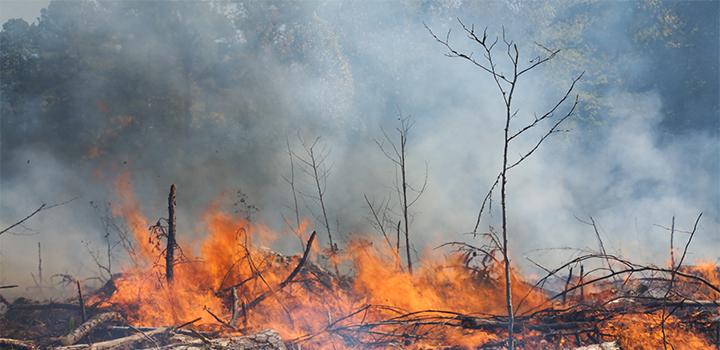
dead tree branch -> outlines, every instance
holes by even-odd
[[[1,230],[0,231],[0,235],[5,233],[22,224],[40,212],[46,210],[63,205],[72,202],[79,197],[75,197],[68,200],[60,203],[49,205],[45,203],[41,204],[38,208],[23,218],[11,225]]]
[[[295,268],[291,272],[274,290],[270,290],[263,293],[257,297],[253,300],[246,304],[245,309],[249,310],[256,306],[264,300],[269,296],[281,290],[291,282],[301,270],[305,264],[308,258],[314,241],[317,233],[313,231],[306,245],[306,248],[303,254]]]

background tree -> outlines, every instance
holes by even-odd
[[[398,223],[397,230],[397,238],[396,253],[399,258],[400,254],[400,222],[402,222],[405,245],[405,254],[408,271],[411,275],[413,271],[412,262],[410,232],[410,218],[409,209],[417,202],[424,192],[427,184],[427,166],[426,164],[425,178],[420,188],[413,187],[409,182],[408,178],[407,147],[408,136],[414,124],[410,117],[399,117],[399,125],[396,129],[399,138],[399,142],[395,142],[383,129],[384,140],[376,140],[378,147],[388,160],[394,163],[396,172],[395,185],[397,192],[398,201],[400,205],[401,219]],[[370,208],[376,222],[379,227],[385,236],[384,226],[379,218],[378,213],[370,202],[366,197],[366,201]]]

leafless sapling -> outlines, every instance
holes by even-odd
[[[702,211],[697,217],[695,221],[692,229],[689,233],[689,237],[684,247],[683,252],[676,266],[675,264],[674,255],[671,249],[672,262],[671,271],[671,277],[668,283],[668,286],[662,299],[663,303],[660,326],[663,343],[663,349],[667,350],[669,344],[674,350],[674,346],[668,342],[666,332],[666,325],[667,319],[678,309],[676,307],[669,311],[666,310],[668,298],[673,291],[674,284],[676,279],[676,276],[680,270],[687,254],[689,246],[693,239],[698,227],[702,215]],[[675,218],[673,215],[671,229],[671,237],[673,237],[675,232]]]
[[[519,49],[516,43],[507,40],[504,27],[500,38],[488,39],[487,28],[481,33],[476,32],[473,26],[468,26],[458,19],[459,24],[469,40],[480,47],[482,54],[481,59],[476,59],[472,53],[468,54],[457,50],[450,43],[450,30],[444,38],[438,37],[430,28],[426,27],[434,39],[446,48],[448,57],[461,58],[490,75],[502,99],[504,106],[504,116],[502,164],[499,174],[484,199],[473,230],[476,234],[485,205],[499,183],[500,187],[502,226],[502,249],[504,268],[506,303],[508,318],[508,347],[514,350],[514,316],[511,289],[511,272],[508,252],[507,217],[507,179],[508,171],[517,166],[533,154],[548,137],[554,134],[565,130],[559,128],[563,122],[573,115],[578,102],[578,95],[575,95],[574,100],[566,111],[556,118],[556,113],[570,99],[576,84],[582,76],[581,74],[575,78],[563,96],[545,113],[540,116],[535,115],[534,120],[518,128],[511,125],[512,119],[517,116],[518,110],[513,103],[517,87],[521,78],[531,71],[556,57],[560,50],[551,50],[541,45],[537,45],[547,53],[543,56],[534,58],[525,66],[521,66]],[[550,126],[535,143],[515,160],[509,159],[511,142],[528,131],[540,126],[542,122],[551,121]],[[509,73],[500,72],[494,50],[501,39],[504,44],[504,53],[507,57],[510,69]]]
[[[320,137],[316,137],[310,144],[298,134],[299,141],[302,145],[304,153],[302,156],[295,154],[295,158],[299,160],[303,166],[301,168],[312,180],[316,193],[317,194],[301,193],[306,197],[310,198],[318,202],[321,210],[321,220],[323,227],[326,231],[329,240],[331,261],[333,262],[335,272],[339,275],[339,270],[334,258],[338,250],[337,244],[333,239],[331,227],[329,222],[325,200],[325,196],[327,187],[327,180],[329,176],[331,167],[327,163],[327,161],[330,151],[324,144],[320,143]]]
[[[101,206],[93,201],[89,203],[98,213],[104,231],[105,249],[106,257],[101,258],[100,253],[91,249],[90,242],[84,242],[88,251],[95,263],[101,271],[101,276],[104,271],[108,275],[108,279],[112,279],[113,267],[112,263],[115,259],[115,251],[118,246],[122,248],[135,266],[138,264],[137,255],[134,245],[127,228],[122,221],[117,220],[117,216],[113,215],[112,204],[108,201]]]
[[[292,194],[294,215],[295,217],[295,224],[294,228],[289,222],[288,225],[298,238],[303,249],[305,243],[302,238],[300,215],[299,205],[298,204],[297,191],[295,183],[295,167],[294,156],[292,152],[289,139],[286,139],[286,143],[289,160],[289,176],[282,178],[288,183]]]
[[[424,192],[427,185],[427,165],[426,163],[425,179],[421,187],[417,189],[411,186],[408,181],[407,144],[409,133],[414,125],[414,123],[410,117],[399,117],[400,126],[396,128],[399,138],[399,144],[393,142],[391,137],[383,130],[383,140],[376,140],[377,145],[386,157],[395,164],[396,169],[399,173],[395,179],[401,210],[402,221],[404,230],[405,248],[408,272],[412,274],[413,270],[412,265],[410,236],[409,209],[417,202]],[[408,193],[410,190],[416,194],[413,199],[408,200]],[[399,238],[398,240],[398,251],[399,249]]]

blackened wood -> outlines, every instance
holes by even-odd
[[[174,258],[174,251],[176,243],[176,218],[175,214],[176,200],[176,188],[173,183],[170,188],[170,192],[168,198],[168,230],[167,235],[166,258],[166,278],[168,282],[172,282],[174,274],[173,270]]]

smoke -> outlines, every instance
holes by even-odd
[[[102,204],[115,199],[111,182],[120,174],[128,172],[148,218],[164,217],[164,203],[170,183],[177,183],[180,236],[197,237],[204,233],[197,219],[210,202],[220,197],[226,208],[246,216],[248,201],[260,209],[253,217],[281,230],[293,215],[290,187],[282,178],[290,173],[286,140],[298,155],[303,154],[298,135],[309,141],[317,136],[329,152],[326,198],[332,228],[341,243],[356,234],[375,235],[363,197],[396,200],[393,163],[379,151],[375,141],[383,138],[381,128],[395,138],[398,114],[412,115],[415,125],[409,134],[408,155],[410,181],[419,188],[427,170],[428,188],[412,209],[411,232],[415,250],[449,241],[468,240],[481,202],[499,170],[503,109],[500,97],[489,76],[466,61],[444,57],[445,49],[431,38],[424,25],[442,36],[451,28],[451,43],[466,51],[480,53],[461,32],[456,17],[498,36],[504,25],[507,37],[517,41],[525,62],[544,51],[533,43],[564,49],[555,60],[530,74],[518,92],[516,128],[550,108],[580,71],[587,71],[579,89],[582,105],[568,132],[552,138],[510,175],[509,194],[510,243],[515,263],[527,268],[523,255],[530,255],[551,266],[566,257],[544,249],[560,247],[598,248],[592,228],[577,219],[596,218],[607,249],[661,265],[668,260],[669,234],[663,229],[675,215],[678,227],[688,229],[702,210],[703,220],[691,250],[691,259],[717,259],[720,200],[719,162],[717,3],[553,3],[408,1],[396,3],[318,2],[244,2],[230,3],[156,3],[52,2],[39,24],[45,35],[26,45],[39,54],[38,72],[56,72],[58,76],[25,76],[39,89],[3,90],[5,107],[12,96],[22,102],[2,111],[0,226],[7,226],[42,204],[78,199],[39,214],[18,231],[0,237],[0,280],[32,286],[29,273],[36,270],[36,242],[42,241],[47,272],[91,276],[98,272],[83,242],[96,249],[103,247]],[[302,214],[320,225],[311,179],[298,168],[295,172]],[[532,147],[541,133],[531,133],[513,144],[513,156]],[[275,248],[296,253],[298,242],[290,234]],[[484,230],[499,223],[495,204],[480,226]],[[66,61],[52,61],[52,54],[59,54]],[[52,43],[71,50],[57,51]],[[13,48],[4,41],[3,52]]]

